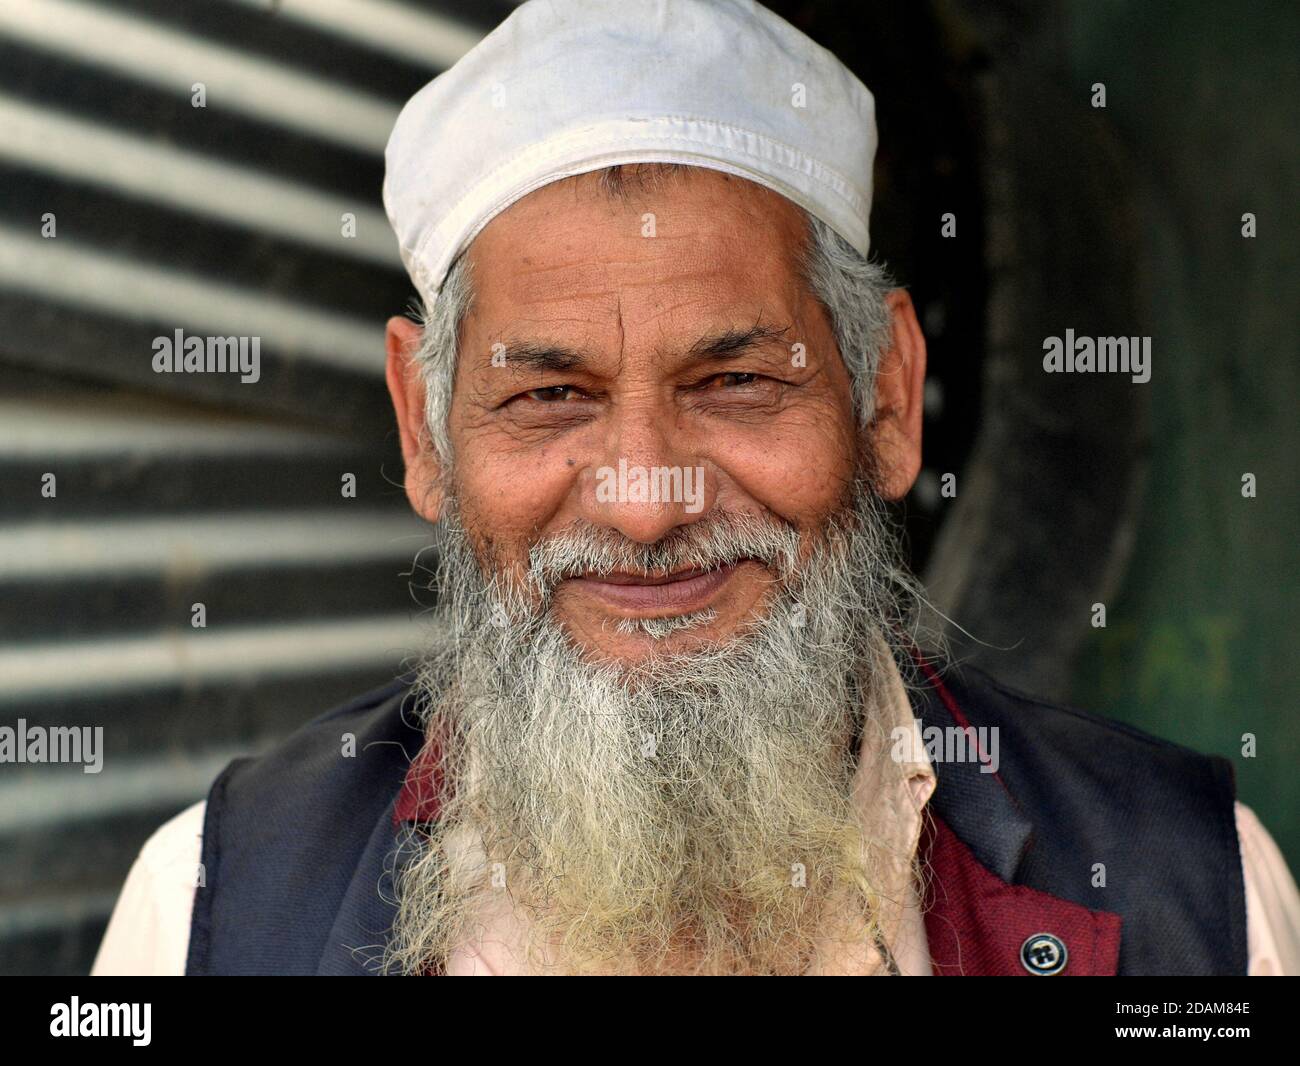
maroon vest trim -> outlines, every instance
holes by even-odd
[[[441,775],[437,765],[439,752],[435,746],[426,743],[409,767],[393,811],[392,822],[395,829],[406,823],[427,823],[436,821],[441,809]]]
[[[1048,932],[1066,944],[1069,958],[1062,976],[1114,976],[1118,969],[1121,916],[1091,909],[1028,887],[1008,884],[983,866],[938,815],[927,813],[922,833],[921,854],[928,858],[924,921],[935,976],[1031,976],[1021,960],[1021,949],[1028,938]]]

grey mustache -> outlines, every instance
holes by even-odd
[[[566,528],[543,539],[530,550],[529,581],[546,593],[560,581],[587,574],[608,574],[616,571],[647,574],[669,572],[687,568],[713,569],[751,559],[784,572],[792,567],[798,551],[799,537],[794,527],[745,513],[717,512],[698,522],[676,528],[654,544],[644,544],[631,540],[615,530],[584,523]]]

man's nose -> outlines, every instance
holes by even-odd
[[[674,413],[655,404],[645,403],[616,410],[605,436],[599,461],[588,472],[581,489],[583,517],[594,523],[615,529],[630,539],[642,543],[655,543],[676,526],[692,524],[709,512],[716,489],[686,437],[677,431]]]

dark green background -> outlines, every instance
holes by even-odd
[[[1140,189],[1139,216],[1149,279],[1147,310],[1154,338],[1151,401],[1153,448],[1133,554],[1119,597],[1108,608],[1108,625],[1092,635],[1075,673],[1074,701],[1190,746],[1229,757],[1236,767],[1240,798],[1254,808],[1295,869],[1300,867],[1300,734],[1295,692],[1300,689],[1297,522],[1300,277],[1296,201],[1300,163],[1300,5],[1077,0],[1067,6],[1070,76],[1081,93],[1097,81],[1107,85],[1107,115],[1132,158]],[[1241,237],[1242,213],[1257,215],[1258,237]],[[1257,475],[1257,498],[1241,497],[1244,472]],[[1242,758],[1242,735],[1257,737],[1256,757]]]

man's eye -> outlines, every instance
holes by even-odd
[[[557,385],[531,390],[523,394],[528,398],[544,403],[552,403],[559,402],[569,399],[576,391],[573,386],[563,385]]]
[[[725,387],[737,387],[752,384],[757,381],[759,376],[755,373],[737,372],[730,372],[719,375],[716,380]]]

